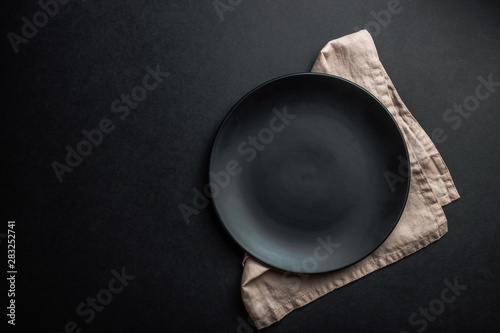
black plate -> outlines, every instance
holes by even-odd
[[[210,163],[211,196],[220,219],[229,233],[245,251],[265,263],[285,271],[312,273],[326,272],[342,268],[361,260],[379,247],[392,231],[401,216],[409,190],[408,155],[403,137],[396,123],[387,109],[367,91],[353,83],[338,77],[322,74],[305,73],[289,75],[272,80],[256,88],[241,99],[231,110],[221,125],[213,145]]]

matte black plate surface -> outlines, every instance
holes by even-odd
[[[305,73],[285,76],[270,81],[254,89],[236,104],[222,123],[214,143],[210,163],[211,191],[215,208],[225,228],[243,249],[262,262],[286,271],[312,273],[326,272],[342,268],[361,260],[379,247],[392,231],[401,216],[409,190],[408,157],[406,146],[400,130],[387,109],[368,92],[355,84],[340,78],[323,74]]]

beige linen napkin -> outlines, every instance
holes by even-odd
[[[368,90],[384,104],[391,113],[400,127],[408,146],[411,171],[409,196],[401,218],[394,230],[384,243],[370,255],[358,263],[338,271],[323,274],[301,275],[274,269],[245,254],[243,262],[244,267],[241,284],[241,290],[243,302],[257,329],[261,329],[278,321],[295,309],[301,307],[330,292],[405,257],[419,250],[442,237],[447,231],[447,220],[441,207],[460,198],[447,167],[433,143],[403,103],[380,61],[372,38],[366,29],[329,42],[321,51],[313,67],[312,72],[326,73],[342,77],[354,82]]]

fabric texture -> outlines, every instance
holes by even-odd
[[[372,38],[366,29],[329,42],[321,51],[311,71],[339,76],[353,82],[369,91],[386,106],[400,127],[407,145],[410,159],[410,187],[407,202],[400,220],[391,234],[379,248],[363,260],[349,267],[333,272],[308,275],[285,272],[266,265],[245,253],[243,261],[243,273],[241,283],[242,300],[257,329],[262,329],[280,320],[293,310],[303,306],[332,291],[420,250],[429,244],[439,239],[448,231],[447,222],[442,206],[458,199],[459,195],[446,165],[433,143],[403,103],[380,61]]]

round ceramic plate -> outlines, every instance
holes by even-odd
[[[353,264],[367,256],[383,243],[395,227],[402,213],[408,194],[410,180],[407,148],[399,128],[389,112],[376,98],[359,86],[342,78],[323,74],[303,73],[289,75],[272,80],[252,90],[233,107],[221,125],[214,142],[210,162],[209,176],[211,185],[205,189],[210,192],[218,216],[229,233],[244,250],[257,259],[276,268],[293,272],[318,273],[336,270]]]

